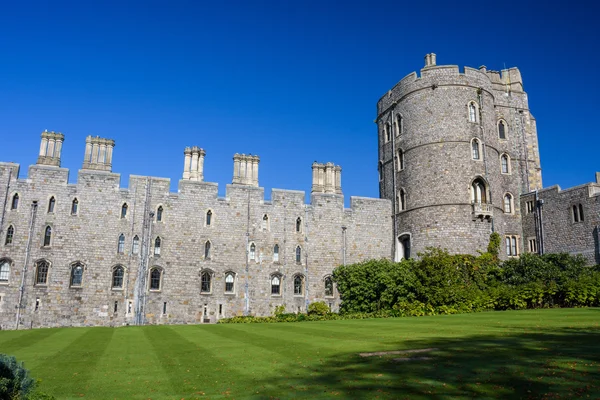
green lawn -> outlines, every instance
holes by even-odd
[[[0,332],[0,352],[15,355],[41,381],[40,389],[61,399],[85,397],[98,399],[291,398],[439,399],[446,398],[600,398],[600,309],[552,309],[429,317],[267,324],[183,326],[158,326],[113,328],[74,328]],[[391,351],[436,348],[431,352],[361,358],[359,352]],[[417,359],[400,362],[392,360],[399,357],[413,357]]]

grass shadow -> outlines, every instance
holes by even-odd
[[[318,373],[295,378],[270,379],[268,383],[271,389],[268,395],[272,398],[327,398],[331,397],[361,399],[382,398],[396,399],[503,398],[509,399],[600,398],[600,351],[597,345],[600,338],[600,329],[560,329],[523,333],[510,333],[492,336],[486,335],[442,339],[403,341],[398,343],[398,349],[438,348],[430,353],[403,356],[415,359],[398,363],[395,359],[403,355],[388,355],[364,358],[355,353],[337,355],[326,361]]]

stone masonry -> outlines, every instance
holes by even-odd
[[[220,318],[238,315],[271,315],[276,306],[285,305],[287,312],[305,312],[309,302],[324,301],[335,311],[339,305],[339,293],[327,289],[328,278],[337,265],[376,258],[392,258],[391,202],[383,199],[352,197],[347,210],[341,192],[341,168],[332,164],[314,165],[315,179],[309,205],[305,201],[305,193],[300,191],[272,189],[270,202],[265,200],[264,189],[258,186],[258,156],[234,155],[233,184],[227,185],[225,198],[218,197],[218,184],[203,181],[205,151],[197,147],[185,148],[183,177],[177,193],[170,192],[170,179],[131,175],[128,190],[120,187],[120,175],[111,171],[113,140],[87,137],[83,166],[74,185],[68,182],[69,170],[60,167],[60,157],[46,163],[46,155],[30,168],[26,179],[18,179],[19,164],[0,163],[0,200],[3,212],[0,227],[0,261],[8,270],[0,271],[0,328],[15,329],[18,317],[20,328],[62,326],[119,326],[127,324],[170,324],[215,322]],[[38,280],[40,262],[48,262],[49,270],[44,284]],[[114,270],[123,267],[123,283],[114,287]],[[152,288],[152,273],[155,269],[161,274],[158,288]],[[72,279],[78,265],[83,268],[82,277]],[[210,276],[209,286],[202,287],[202,276]],[[232,276],[233,285],[226,289],[226,276]],[[280,283],[279,293],[273,293],[273,282]],[[51,231],[49,241],[45,242],[48,227]],[[42,133],[42,142],[49,135]]]
[[[445,248],[451,252],[476,254],[487,247],[491,231],[497,231],[501,236],[518,239],[518,253],[522,247],[520,195],[542,187],[541,173],[535,121],[530,112],[519,69],[513,68],[501,72],[489,71],[483,66],[478,69],[466,67],[461,71],[454,65],[437,66],[435,54],[427,54],[420,77],[414,72],[405,77],[378,101],[377,112],[380,183],[380,196],[392,201],[394,210],[394,244],[396,260],[415,255],[429,246]],[[505,205],[507,195],[509,204]]]

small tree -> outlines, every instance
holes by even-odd
[[[317,301],[319,302],[314,302],[310,303],[307,310],[309,315],[324,315],[329,314],[330,310],[328,306],[325,302],[321,301]]]
[[[0,354],[0,399],[15,400],[26,399],[28,395],[35,386],[35,381],[29,376],[29,372],[25,369],[23,363],[18,363],[15,357],[2,354]]]
[[[490,238],[489,243],[487,248],[487,252],[492,255],[495,259],[497,259],[499,254],[501,242],[501,238],[499,234],[496,232],[494,232],[490,234]]]

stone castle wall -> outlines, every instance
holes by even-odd
[[[412,256],[430,246],[445,248],[454,253],[475,253],[486,248],[492,229],[503,235],[521,236],[519,194],[541,187],[541,176],[535,122],[528,109],[527,96],[523,91],[518,70],[512,69],[499,73],[488,71],[483,67],[478,70],[466,67],[461,74],[457,66],[438,66],[430,58],[418,77],[416,73],[408,75],[378,101],[377,107],[378,141],[380,161],[380,195],[394,202],[396,210],[396,237],[410,237]],[[474,212],[471,187],[476,178],[482,178],[487,187],[486,210],[482,213]],[[479,160],[473,160],[471,144],[476,137],[481,143]],[[504,154],[510,155],[509,173],[502,173],[500,156]],[[470,121],[468,107],[469,102],[476,104],[478,111],[476,121]],[[511,212],[504,212],[504,195],[511,193],[513,199]],[[501,119],[506,122],[506,139],[499,139],[498,123]],[[396,259],[402,258],[404,250],[399,239],[396,245]],[[402,211],[401,189],[405,194],[405,207]],[[404,163],[401,168],[399,150],[403,152]],[[398,127],[398,114],[402,119],[402,128]],[[392,128],[392,135],[385,130]]]
[[[526,244],[535,239],[538,251],[542,249],[544,253],[554,253],[565,252],[583,255],[590,265],[600,264],[600,174],[597,174],[596,182],[578,186],[563,190],[557,185],[538,191],[523,195],[521,199],[521,208],[530,212],[524,212],[523,221],[523,234]],[[577,219],[574,215],[573,206],[577,207],[578,213]],[[528,247],[527,252],[536,250]],[[580,211],[584,211],[581,219]],[[530,207],[526,207],[529,201]]]
[[[76,184],[68,183],[69,171],[56,166],[32,165],[26,179],[17,179],[19,165],[0,162],[0,202],[4,201],[0,241],[0,260],[10,261],[10,274],[7,282],[0,282],[0,328],[14,330],[21,282],[24,277],[20,327],[77,326],[104,325],[216,322],[219,318],[245,314],[271,315],[276,306],[285,305],[288,312],[304,311],[311,301],[326,301],[334,311],[339,307],[339,295],[326,296],[324,282],[336,266],[368,259],[391,257],[391,205],[388,200],[351,197],[351,208],[345,209],[342,194],[312,193],[310,205],[305,203],[305,192],[273,189],[270,201],[264,201],[264,188],[250,185],[227,185],[226,197],[218,198],[218,184],[181,179],[178,193],[170,193],[170,179],[131,175],[128,189],[120,188],[120,175],[102,170],[81,169]],[[36,285],[34,263],[45,259],[51,263],[47,285]],[[85,267],[81,287],[70,286],[71,265],[80,261]],[[122,289],[111,288],[112,270],[119,265],[125,268],[125,279]],[[163,270],[160,290],[149,290],[149,273],[152,266]],[[211,293],[201,293],[200,273],[207,270],[212,276]],[[281,274],[282,286],[281,295],[271,295],[271,276]],[[225,272],[235,273],[234,293],[225,293]],[[304,287],[301,294],[294,295],[293,279],[296,274],[304,276]],[[43,246],[45,228],[53,228],[50,246]],[[136,234],[140,239],[139,254],[132,254],[132,240]],[[15,228],[12,243],[5,245],[8,226]],[[118,238],[122,233],[125,238],[124,253],[118,254]],[[161,237],[160,255],[153,254],[156,237]],[[254,260],[249,260],[248,250],[253,242],[256,249]],[[11,210],[13,194],[19,194],[18,208]],[[56,198],[54,212],[47,212],[50,197]],[[162,222],[156,222],[156,213],[160,205],[163,209]],[[273,261],[274,244],[279,246],[279,261]],[[211,244],[209,258],[205,259],[205,244],[208,240]],[[126,217],[120,218],[123,203],[129,205]],[[72,201],[78,200],[78,212],[72,216]],[[302,259],[296,263],[296,249],[300,245]],[[30,246],[28,246],[31,217],[34,216]],[[206,214],[211,209],[211,225],[206,225]],[[301,217],[301,231],[296,233],[296,221]],[[263,226],[264,215],[268,215],[268,225]],[[38,204],[34,213],[31,207],[35,200]]]

